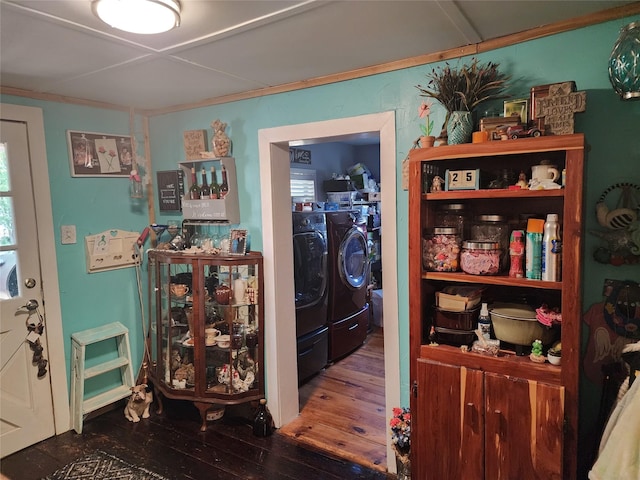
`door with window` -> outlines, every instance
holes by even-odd
[[[0,325],[1,329],[0,412],[0,456],[3,457],[55,434],[54,418],[46,336],[46,329],[38,336],[38,330],[44,322],[43,296],[39,250],[29,145],[29,128],[27,122],[7,120],[3,116],[0,127]],[[29,336],[31,330],[37,331]]]

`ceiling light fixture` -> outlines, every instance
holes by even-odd
[[[131,33],[144,34],[154,34],[168,31],[180,25],[180,3],[176,0],[93,0],[92,5],[93,12],[104,22],[112,27]]]
[[[614,89],[620,96],[623,100],[636,99],[640,99],[640,22],[633,22],[622,28],[618,39],[612,51],[609,61],[609,78]]]

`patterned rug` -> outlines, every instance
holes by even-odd
[[[128,463],[102,451],[96,451],[96,452],[66,465],[52,474],[41,480],[150,480],[169,480],[164,477],[154,473],[144,468],[134,465]]]

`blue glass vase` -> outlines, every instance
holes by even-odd
[[[613,49],[610,57],[608,70],[611,83],[615,91],[620,95],[622,99],[626,100],[640,97],[640,22],[633,22],[622,28],[618,39]]]

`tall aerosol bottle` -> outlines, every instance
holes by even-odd
[[[528,219],[525,243],[525,278],[535,280],[541,280],[541,263],[544,226],[545,221],[542,219],[532,218]]]
[[[544,231],[542,245],[542,258],[541,279],[544,281],[561,281],[561,255],[562,245],[560,233],[560,227],[558,214],[548,214],[544,226]]]

